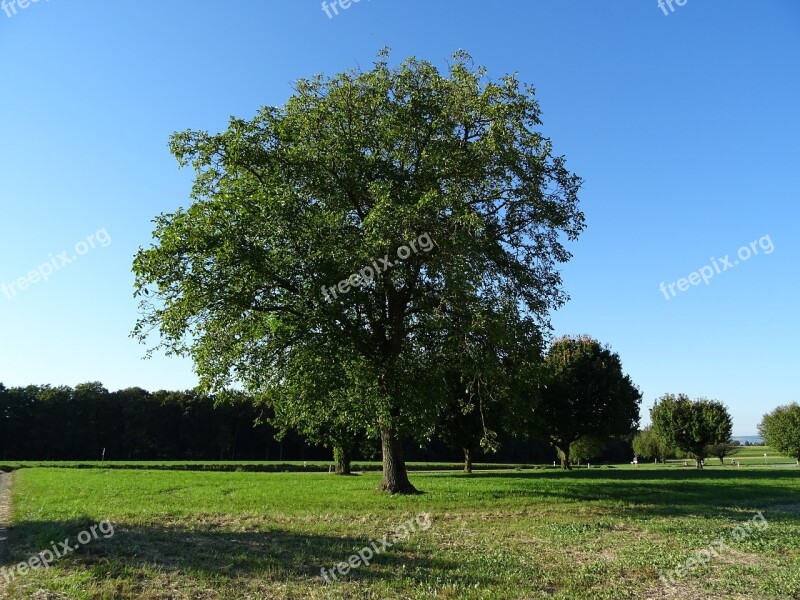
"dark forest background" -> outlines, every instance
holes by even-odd
[[[215,399],[192,390],[150,392],[138,387],[110,392],[98,381],[71,387],[34,386],[7,388],[0,383],[0,460],[100,460],[105,448],[104,460],[237,461],[309,461],[332,460],[332,450],[307,443],[302,437],[291,433],[278,440],[278,430],[268,422],[272,415],[268,407],[258,406],[244,395],[215,404]],[[478,452],[474,459],[478,462],[541,464],[556,461],[556,453],[546,440],[523,440],[500,436],[500,451],[489,455]],[[461,448],[449,448],[437,439],[423,448],[409,440],[406,446],[406,456],[409,461],[461,462],[463,455]],[[610,443],[599,462],[626,462],[631,460],[631,446],[622,440]],[[356,452],[355,460],[380,460],[379,442],[367,443]]]

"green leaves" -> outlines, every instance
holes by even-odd
[[[605,436],[626,435],[632,433],[638,424],[641,393],[623,371],[619,355],[588,336],[565,336],[554,341],[545,358],[545,386],[541,391],[541,403],[537,411],[542,432],[556,442],[561,449],[585,436]]]
[[[664,438],[657,433],[651,425],[638,432],[632,441],[632,446],[635,454],[640,457],[657,459],[663,461],[676,455],[676,451]]]
[[[800,462],[800,405],[793,403],[778,407],[764,416],[758,427],[759,434],[764,438],[766,445],[782,453],[795,458]]]
[[[667,394],[658,399],[651,410],[651,418],[655,432],[671,445],[684,452],[694,455],[699,462],[708,455],[708,446],[729,441],[732,433],[732,422],[729,412],[723,403],[702,398],[694,402],[686,394]]]

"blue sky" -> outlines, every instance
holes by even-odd
[[[108,387],[188,388],[196,382],[189,362],[164,356],[142,361],[145,348],[128,337],[137,316],[130,266],[135,249],[150,242],[153,216],[187,204],[192,172],[179,170],[166,145],[171,132],[186,129],[223,130],[230,115],[249,119],[260,106],[283,104],[295,78],[371,65],[380,47],[390,46],[395,61],[413,55],[441,64],[463,47],[495,77],[511,71],[536,86],[546,133],[585,182],[581,203],[589,224],[562,276],[572,302],[552,316],[556,334],[586,332],[611,345],[645,396],[642,415],[666,391],[721,399],[731,408],[737,436],[754,433],[761,414],[779,404],[800,400],[797,372],[798,350],[800,127],[800,1],[689,0],[665,15],[654,0],[512,0],[491,2],[440,0],[362,0],[329,19],[317,0],[211,2],[206,0],[173,0],[161,3],[42,0],[0,14],[0,67],[4,94],[0,116],[0,285],[0,380],[7,385],[101,381]],[[660,289],[727,255],[733,265],[739,248],[755,241],[760,253],[681,292],[667,300]],[[45,263],[59,266],[24,290],[7,287]]]

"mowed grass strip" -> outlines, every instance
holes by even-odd
[[[105,469],[162,470],[189,471],[253,472],[312,472],[327,473],[334,469],[334,464],[330,461],[1,461],[0,471],[8,471],[26,468],[39,468],[43,467],[60,468],[85,469],[99,468]],[[463,463],[443,462],[414,462],[407,464],[409,471],[463,471]],[[504,470],[550,468],[549,465],[529,465],[486,463],[473,463],[473,470]],[[351,464],[353,472],[382,470],[382,461],[358,461]]]
[[[718,468],[701,472],[669,466],[665,468],[586,469],[565,473],[550,470],[477,474],[419,473],[412,480],[426,494],[410,497],[389,497],[375,494],[379,473],[347,477],[310,473],[234,473],[35,468],[14,472],[12,524],[6,565],[18,563],[106,518],[115,525],[113,538],[95,540],[43,569],[35,570],[10,582],[8,598],[208,599],[385,598],[505,599],[674,598],[797,598],[800,590],[800,469]],[[423,511],[430,514],[432,526],[397,543],[372,561],[327,586],[319,575]],[[721,538],[729,540],[730,548],[668,589],[658,581],[658,572],[680,567],[694,553]],[[770,525],[734,543],[730,532],[761,510]]]

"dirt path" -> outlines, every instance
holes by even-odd
[[[4,544],[7,536],[7,529],[10,505],[10,488],[12,475],[9,473],[4,473],[0,472],[0,566],[3,565]],[[5,583],[4,578],[0,577],[0,598],[4,598]]]
[[[10,493],[11,473],[0,472],[0,565],[2,565],[3,559],[3,548],[6,537],[10,505]]]

